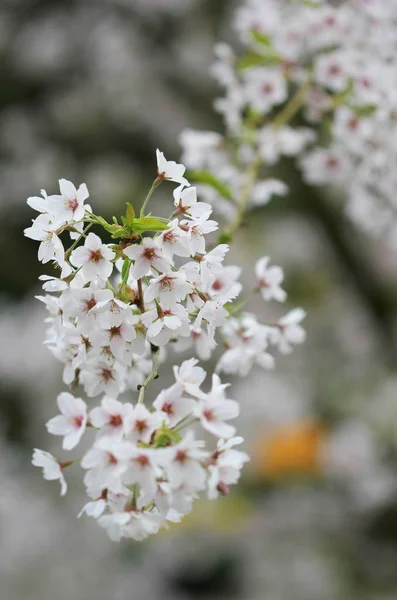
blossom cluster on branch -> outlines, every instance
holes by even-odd
[[[92,435],[92,446],[80,458],[61,461],[41,450],[35,450],[32,464],[42,467],[46,479],[60,479],[62,495],[68,490],[63,470],[78,461],[85,470],[84,481],[89,501],[81,511],[96,519],[114,541],[128,536],[140,541],[169,522],[179,521],[190,509],[199,491],[206,490],[209,499],[226,494],[230,485],[238,481],[241,469],[249,456],[234,447],[243,441],[230,421],[239,416],[240,404],[226,396],[227,385],[214,372],[210,389],[202,389],[206,373],[196,358],[209,359],[219,341],[225,346],[215,370],[246,375],[255,363],[267,368],[273,366],[272,346],[287,354],[292,344],[303,342],[305,335],[300,323],[304,316],[302,309],[292,310],[276,323],[262,322],[243,310],[247,298],[233,305],[243,288],[239,282],[240,267],[222,265],[230,246],[223,242],[208,249],[206,235],[218,230],[218,223],[211,219],[212,205],[197,200],[196,190],[184,176],[185,166],[165,159],[163,152],[157,151],[157,176],[137,215],[129,202],[124,216],[110,223],[94,213],[86,201],[89,194],[84,184],[77,189],[70,181],[60,180],[60,194],[28,198],[28,205],[40,213],[24,234],[40,242],[38,257],[43,263],[54,262],[59,271],[56,276],[41,275],[45,295],[37,297],[47,306],[49,326],[45,343],[64,365],[63,380],[71,389],[58,395],[59,413],[46,424],[50,434],[63,437],[63,449],[69,451],[78,445],[84,434]],[[268,256],[256,263],[256,280],[252,290],[261,293],[265,301],[284,301],[287,295],[281,287],[283,275],[280,267],[270,266]],[[193,357],[174,367],[175,383],[148,402],[147,387],[159,376],[160,366],[169,348],[193,351]],[[173,211],[169,218],[146,215],[146,207],[154,191],[164,180],[178,184],[173,191]],[[114,243],[105,243],[99,235],[89,230],[94,226],[112,238]],[[100,397],[100,403],[93,406],[78,396],[81,390],[90,399]],[[133,404],[118,398],[125,392],[137,394]],[[198,431],[217,440],[212,444],[197,438]],[[70,239],[70,247],[63,246]]]
[[[218,133],[187,130],[182,134],[183,160],[200,187],[200,195],[229,219],[231,232],[239,219],[240,207],[236,200],[254,172],[256,181],[246,200],[247,205],[265,205],[273,195],[283,195],[288,190],[282,181],[257,178],[260,165],[274,166],[283,156],[296,157],[306,182],[312,185],[334,185],[341,189],[345,197],[348,214],[366,230],[384,234],[392,241],[396,238],[396,196],[397,182],[395,173],[397,128],[396,66],[397,48],[397,0],[347,0],[332,4],[326,0],[246,0],[235,13],[235,29],[244,50],[237,55],[229,44],[216,44],[217,60],[213,67],[213,74],[225,91],[224,96],[216,100],[215,107],[224,117],[228,134],[224,137]]]

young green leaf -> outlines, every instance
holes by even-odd
[[[233,199],[232,193],[228,186],[227,186],[214,175],[212,173],[205,171],[189,171],[186,176],[191,180],[198,183],[202,183],[210,186],[216,190],[220,195],[229,200]]]
[[[132,231],[144,232],[142,231],[163,231],[168,229],[168,223],[165,223],[155,217],[145,216],[146,217],[141,217],[132,221],[129,226]]]
[[[132,205],[128,202],[126,203],[127,207],[126,214],[126,218],[128,223],[132,222],[135,218],[135,211]]]

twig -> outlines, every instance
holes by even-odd
[[[159,347],[152,344],[151,343],[152,366],[152,370],[146,378],[143,384],[137,387],[139,388],[138,404],[143,403],[144,399],[145,391],[147,387],[154,379],[158,377],[158,365],[159,351]]]

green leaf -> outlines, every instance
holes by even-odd
[[[135,218],[135,211],[132,205],[128,202],[126,203],[127,207],[126,214],[126,218],[128,223],[132,222]]]
[[[233,238],[232,237],[229,233],[225,232],[219,236],[219,244],[227,244],[231,243]]]
[[[243,309],[247,301],[240,301],[242,302],[234,303],[230,302],[225,304],[224,307],[229,313],[229,315],[232,315],[238,312]]]
[[[163,231],[168,229],[168,223],[165,223],[155,217],[148,216],[144,216],[133,220],[129,225],[132,231],[137,231],[141,232],[146,231]]]
[[[111,233],[112,238],[114,239],[119,238],[128,233],[127,230],[116,222],[112,224],[110,224],[103,218],[99,216],[96,216],[96,222],[102,226],[107,232]]]
[[[370,105],[349,105],[349,107],[356,116],[361,117],[368,117],[372,115],[376,112],[378,106],[369,104]]]
[[[320,3],[314,0],[300,0],[302,4],[309,7],[310,8],[318,8],[320,7]]]
[[[251,67],[262,66],[266,66],[279,64],[281,60],[279,56],[273,49],[270,48],[264,53],[259,54],[254,52],[249,52],[239,58],[236,62],[236,66],[237,70],[243,70]]]
[[[239,58],[236,62],[236,67],[238,71],[244,70],[252,67],[273,65],[279,63],[279,58],[274,55],[269,55],[265,56],[253,53],[249,53]]]
[[[271,38],[258,30],[255,30],[251,32],[254,40],[255,41],[269,47],[272,46]]]
[[[214,175],[212,173],[205,171],[189,171],[187,175],[188,179],[198,183],[200,183],[208,185],[215,189],[220,195],[229,200],[233,200],[232,190],[227,186]]]

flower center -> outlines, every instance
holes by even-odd
[[[118,463],[118,461],[116,457],[110,451],[108,454],[108,463],[114,465]]]
[[[181,463],[181,464],[185,463],[188,459],[188,455],[186,451],[181,449],[178,449],[176,453],[175,458],[174,460]]]
[[[102,254],[100,249],[93,251],[92,249],[90,252],[90,256],[89,261],[95,263],[96,263],[100,262],[103,258]]]
[[[71,199],[66,202],[67,207],[74,213],[77,209],[78,207],[78,203],[77,199],[73,198],[75,199]]]
[[[114,414],[110,416],[109,425],[113,427],[119,427],[124,423],[120,414]]]
[[[84,300],[84,312],[88,313],[88,312],[96,306],[96,302],[93,296],[90,299],[86,300]]]
[[[175,412],[174,406],[172,402],[165,402],[162,406],[161,410],[170,416],[174,414]]]
[[[339,161],[337,158],[333,157],[329,157],[326,162],[326,168],[330,170],[336,170],[339,166]]]
[[[341,67],[337,64],[333,64],[329,66],[328,70],[328,74],[331,76],[337,76],[341,74],[342,72],[342,71]]]
[[[174,232],[172,231],[166,231],[168,232],[164,233],[163,238],[164,242],[171,243],[171,244],[176,242],[176,237]]]
[[[203,415],[207,421],[213,421],[214,419],[214,415],[213,411],[209,409],[205,409],[204,411],[203,409]]]
[[[170,276],[164,276],[160,282],[160,287],[161,285],[162,290],[167,289],[171,292],[174,286],[174,278]]]
[[[156,254],[156,250],[153,248],[145,248],[144,253],[143,253],[145,258],[150,261],[154,259],[157,255]]]
[[[270,95],[273,93],[274,89],[273,85],[269,83],[267,83],[262,86],[262,90],[265,95]]]
[[[83,423],[83,421],[84,419],[82,415],[77,415],[79,416],[76,416],[72,419],[73,423],[76,427],[77,428],[81,428]]]
[[[357,129],[359,124],[359,121],[357,117],[354,117],[350,118],[347,124],[348,129],[353,130],[353,131]]]
[[[121,326],[116,327],[116,326],[112,327],[107,331],[109,331],[110,339],[112,339],[117,336],[120,336],[121,334]]]
[[[223,287],[223,282],[220,280],[218,279],[214,281],[212,285],[213,290],[218,291],[220,291]]]
[[[100,372],[100,377],[102,381],[102,382],[106,383],[110,381],[112,379],[114,379],[111,369],[106,368],[102,368]]]
[[[148,429],[147,421],[145,420],[136,420],[134,429],[141,434],[146,430]]]
[[[141,467],[145,467],[149,465],[149,458],[145,455],[139,455],[135,460]]]

